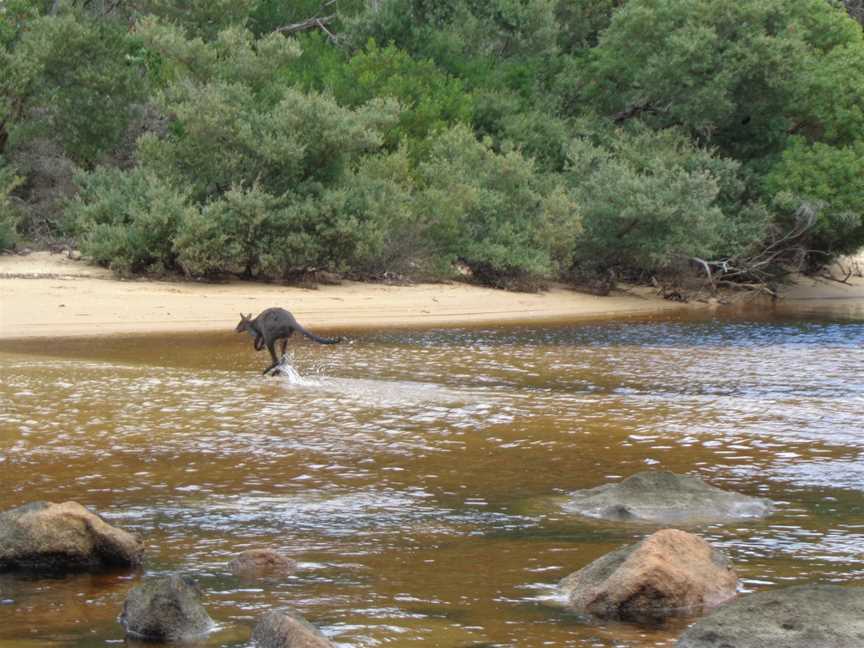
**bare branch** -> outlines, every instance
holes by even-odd
[[[690,257],[693,261],[700,264],[704,269],[711,287],[712,294],[716,292],[716,286],[714,282],[710,265],[707,261],[697,257]]]
[[[310,30],[311,29],[320,28],[324,29],[325,24],[335,19],[337,15],[333,14],[332,15],[320,17],[313,17],[303,21],[277,28],[274,31],[278,33],[288,34]]]
[[[337,0],[328,0],[321,4],[316,15],[300,22],[287,25],[275,29],[274,32],[281,33],[286,35],[316,29],[320,29],[327,34],[329,40],[335,43],[339,39],[326,26],[338,17],[336,13],[324,16],[320,15],[327,8],[335,4]]]

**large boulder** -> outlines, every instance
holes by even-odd
[[[143,545],[137,537],[108,523],[99,516],[74,501],[58,504],[47,502],[34,502],[0,513],[0,571],[27,570],[76,571],[140,565],[143,553]]]
[[[296,562],[273,549],[254,549],[243,551],[228,564],[229,568],[234,575],[244,579],[252,579],[273,576],[286,576],[296,571]]]
[[[808,585],[760,592],[742,597],[719,608],[706,617],[698,621],[685,632],[676,644],[677,648],[858,648],[864,645],[864,587],[844,587],[833,585]]]
[[[566,510],[589,517],[619,521],[653,522],[663,524],[673,523],[680,524],[724,521],[763,517],[771,512],[773,504],[769,499],[748,496],[720,489],[707,484],[699,477],[662,471],[647,471],[630,476],[618,483],[573,492],[564,506]]]
[[[721,604],[735,595],[738,580],[726,556],[699,536],[676,529],[667,529],[656,532],[636,544],[624,547],[599,558],[582,569],[564,578],[560,583],[562,593],[566,595],[568,609],[603,619],[615,619],[629,621],[654,621],[677,615],[696,613]]]
[[[200,590],[190,578],[175,575],[146,578],[130,591],[125,601],[119,620],[129,638],[160,642],[189,640],[203,635],[212,630],[215,625],[200,602]]]
[[[307,621],[298,613],[289,609],[281,609],[268,612],[258,623],[253,630],[252,640],[257,648],[333,648],[334,644],[328,639],[314,626]]]

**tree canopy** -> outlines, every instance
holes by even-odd
[[[296,0],[187,1],[7,0],[0,9],[0,246],[10,247],[18,240],[73,236],[89,257],[122,273],[151,272],[212,276],[229,273],[277,280],[319,268],[369,277],[391,273],[442,278],[466,271],[491,286],[532,285],[537,279],[611,273],[645,277],[683,269],[694,261],[721,264],[787,242],[789,254],[772,254],[777,263],[793,258],[814,266],[864,246],[864,40],[859,3],[822,0],[605,0]]]

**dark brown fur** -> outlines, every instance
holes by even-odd
[[[263,311],[253,320],[251,314],[247,315],[240,314],[241,320],[235,329],[238,333],[247,332],[253,337],[255,350],[259,351],[266,346],[272,358],[272,364],[263,371],[265,375],[275,368],[279,363],[275,350],[276,341],[281,340],[281,355],[284,356],[288,340],[295,331],[321,344],[335,344],[341,342],[343,338],[322,338],[310,332],[300,325],[290,312],[282,308],[274,307]]]

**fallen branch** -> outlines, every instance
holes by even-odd
[[[820,278],[827,280],[847,285],[851,285],[849,281],[853,273],[852,270],[848,270],[844,268],[843,270],[845,275],[842,279],[836,278],[830,270],[825,270],[819,274]]]
[[[758,292],[764,292],[775,298],[779,297],[777,291],[763,283],[744,283],[724,280],[720,280],[716,283],[732,288],[742,290],[750,290]]]

